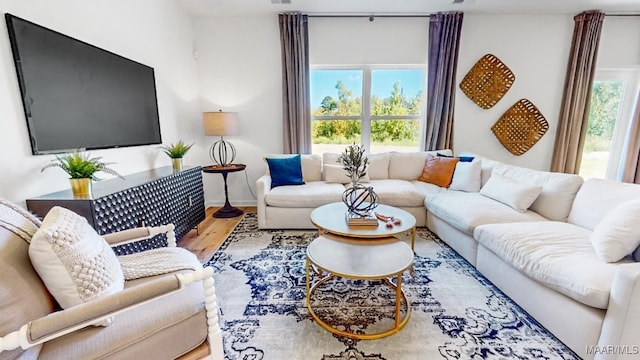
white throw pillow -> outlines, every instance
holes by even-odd
[[[481,188],[479,193],[509,206],[520,212],[525,212],[541,193],[542,187],[528,184],[520,183],[508,178],[494,172],[485,185]]]
[[[640,200],[632,200],[621,203],[617,206],[606,215],[595,227],[591,235],[591,241],[597,254],[600,259],[606,262],[616,262],[620,260],[631,253],[640,246]]]
[[[57,206],[52,208],[44,218],[41,226],[32,238],[29,248],[29,256],[33,266],[49,291],[55,298],[61,307],[65,309],[122,290],[124,286],[124,276],[119,263],[115,254],[106,241],[90,226],[85,218],[67,209]]]
[[[478,192],[481,187],[481,173],[482,169],[481,164],[481,160],[474,160],[471,162],[465,162],[459,161],[456,165],[451,184],[450,183],[449,189],[467,192]]]
[[[323,169],[324,181],[330,183],[337,183],[346,184],[351,182],[351,179],[347,175],[346,170],[343,169],[342,165],[334,165],[324,164]],[[369,182],[368,171],[365,176],[357,182]]]

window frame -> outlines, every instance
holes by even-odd
[[[637,96],[640,89],[640,70],[636,69],[597,69],[594,78],[594,83],[597,81],[620,81],[624,82],[621,98],[620,106],[613,133],[605,174],[605,179],[618,180],[622,169],[620,163],[633,113]]]
[[[360,143],[367,149],[371,149],[371,135],[372,121],[377,120],[419,120],[419,139],[418,150],[424,149],[425,140],[423,135],[425,130],[426,94],[426,78],[427,70],[425,64],[398,64],[376,65],[366,64],[368,65],[314,65],[310,66],[310,71],[319,70],[357,70],[362,71],[362,107],[360,116],[314,116],[310,107],[310,121],[337,120],[360,120],[361,126]],[[422,94],[422,106],[419,115],[371,115],[371,98],[372,72],[376,70],[422,70],[424,74]]]

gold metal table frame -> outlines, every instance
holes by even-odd
[[[330,234],[317,237],[307,248],[307,258],[305,266],[306,280],[306,305],[310,314],[315,321],[325,329],[335,334],[349,338],[366,340],[382,338],[399,332],[409,320],[410,314],[410,304],[402,288],[402,275],[413,263],[413,252],[407,244],[393,237],[370,240],[355,240]],[[318,316],[311,305],[311,298],[318,287],[336,277],[358,280],[382,280],[385,285],[395,290],[395,307],[394,326],[387,330],[375,333],[360,334],[339,329],[330,325]],[[365,265],[361,272],[357,267],[350,273],[334,268],[333,264],[320,264],[321,260],[316,259],[316,254],[311,253],[313,245],[319,241],[335,250],[331,256],[337,255],[336,261],[340,263],[340,250],[352,256],[353,252],[350,248],[361,247],[368,250],[374,250],[374,261],[379,261],[393,253],[392,266],[394,270],[371,271],[371,267]],[[406,308],[405,314],[401,317],[402,301]],[[318,281],[312,285],[312,280],[315,276],[320,277]],[[388,279],[396,277],[396,285]],[[377,250],[367,245],[380,246]],[[400,252],[400,257],[394,255]]]

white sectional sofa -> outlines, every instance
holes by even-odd
[[[636,262],[629,256],[612,263],[605,262],[598,256],[590,238],[599,223],[610,225],[612,211],[630,199],[640,199],[640,186],[596,179],[585,181],[576,175],[538,171],[509,165],[477,156],[481,170],[478,177],[480,192],[456,191],[417,181],[422,171],[427,152],[409,154],[391,153],[370,155],[369,184],[379,193],[381,203],[401,207],[416,216],[418,227],[425,225],[582,358],[610,359],[639,358],[640,336],[640,262]],[[336,165],[337,154],[325,154],[321,156],[305,155],[302,160],[305,185],[270,188],[270,175],[266,175],[257,180],[259,227],[264,228],[313,228],[308,215],[317,206],[341,200],[344,184],[324,181],[332,170],[322,164]],[[525,211],[516,211],[510,197],[489,192],[489,188],[498,184],[505,195],[512,189],[499,179],[537,188],[539,193]],[[640,214],[636,214],[637,225],[632,226],[632,232],[640,241]],[[451,151],[438,151],[442,154],[451,155]]]

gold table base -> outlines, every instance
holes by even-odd
[[[394,284],[387,278],[377,279],[382,281],[388,286],[395,290],[395,306],[394,327],[388,330],[382,332],[367,334],[359,334],[338,329],[325,322],[316,314],[311,305],[311,297],[317,287],[337,276],[357,280],[376,280],[371,278],[362,278],[344,275],[345,274],[334,274],[327,272],[328,276],[322,277],[322,269],[307,258],[306,263],[306,305],[310,314],[317,323],[327,330],[338,335],[354,339],[369,340],[382,338],[399,332],[405,325],[408,321],[410,316],[410,306],[406,295],[402,289],[402,274],[404,270],[394,275],[396,278],[396,284]],[[312,264],[320,270],[312,272],[318,274],[321,280],[311,286],[311,271]],[[402,299],[405,302],[406,310],[404,317],[400,317]]]

